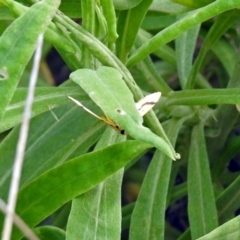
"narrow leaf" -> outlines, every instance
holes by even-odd
[[[51,226],[42,226],[34,229],[34,231],[38,236],[41,240],[47,240],[51,239],[58,240],[65,240],[66,238],[66,236],[65,231],[59,228]]]
[[[187,82],[190,71],[191,70],[193,61],[193,57],[195,50],[196,43],[200,27],[200,24],[185,32],[176,39],[176,52],[177,66],[179,78],[182,88],[184,89]]]
[[[41,221],[71,199],[89,190],[123,167],[133,159],[148,148],[151,147],[147,144],[145,144],[138,141],[129,141],[114,145],[113,145],[104,149],[80,156],[46,172],[26,186],[19,192],[16,211],[27,224],[32,227]],[[19,235],[19,231],[15,231],[15,237]],[[3,223],[3,219],[1,219],[1,226]],[[51,204],[46,204],[47,202],[51,202]]]
[[[170,175],[171,172],[172,162],[167,160],[168,157],[157,150],[154,155],[145,177],[136,203],[132,215],[131,219],[130,232],[130,240],[141,239],[164,239],[165,220],[165,214],[166,206]],[[178,135],[178,133],[185,119],[183,118],[180,120],[171,120],[166,128],[168,129],[167,133],[173,145],[174,145]]]
[[[11,24],[3,34],[0,39],[0,93],[1,97],[0,106],[0,120],[4,113],[13,95],[19,80],[24,70],[34,51],[37,41],[38,35],[44,33],[51,20],[55,14],[60,3],[60,0],[46,0],[37,3],[32,6],[27,12],[17,19]],[[11,9],[12,1],[6,1],[8,5]]]
[[[218,240],[235,239],[239,239],[240,235],[240,228],[239,230],[240,222],[240,216],[239,216],[227,222],[221,226],[217,228],[208,234],[200,238],[197,239],[200,240],[213,240],[211,239]]]
[[[212,230],[218,226],[217,218],[217,214],[214,195],[213,191],[209,166],[207,153],[205,143],[204,133],[203,129],[203,125],[200,123],[194,127],[192,133],[190,150],[189,155],[188,178],[188,206],[189,218],[191,229],[192,239],[196,239],[208,233]]]
[[[81,195],[73,200],[71,210],[67,227],[67,239],[93,239],[97,238],[102,239],[108,239],[110,235],[112,239],[118,239],[120,235],[121,231],[121,189],[122,185],[123,169],[121,169],[94,188],[84,194]],[[98,150],[118,142],[125,140],[126,136],[121,135],[109,128],[107,128],[102,137],[94,150]]]
[[[97,121],[88,114],[79,110],[78,108],[69,104],[55,109],[50,112],[46,112],[32,119],[29,131],[29,136],[25,153],[23,169],[20,183],[21,187],[41,174],[50,169],[72,158],[84,153],[97,141],[103,130],[103,124],[94,125]],[[12,150],[17,144],[19,132],[19,127],[15,127],[0,144],[0,166],[0,196],[5,200],[8,192],[15,151]]]
[[[188,90],[184,90],[177,92],[173,92],[169,93],[168,98],[167,104],[172,105],[199,105],[220,104],[239,104],[240,102],[240,89],[234,88],[230,88],[226,89],[208,89]]]
[[[35,89],[35,96],[33,105],[32,110],[32,117],[33,117],[39,114],[53,109],[68,102],[67,95],[76,96],[81,96],[81,99],[86,100],[86,95],[82,90],[82,92],[78,89],[72,87],[60,88],[54,88],[50,87],[48,88],[42,87]],[[0,132],[5,131],[19,124],[22,120],[23,108],[24,110],[26,96],[28,89],[26,88],[18,88],[15,92],[9,105],[7,106],[6,111],[0,123]]]

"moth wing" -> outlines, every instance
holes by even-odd
[[[69,96],[67,97],[71,100],[77,105],[82,108],[87,112],[97,118],[103,121],[104,121],[104,119],[100,117],[87,108],[83,105],[77,100]]]
[[[123,135],[126,135],[125,131],[118,126],[114,121],[106,116],[104,117],[100,117],[87,108],[83,105],[77,100],[69,96],[67,97],[71,100],[75,103],[75,104],[84,109],[84,110],[98,119],[104,122],[108,125],[115,129],[115,130],[119,132]]]
[[[161,96],[161,92],[156,92],[151,94],[150,94],[139,100],[135,105],[140,115],[143,116],[154,107],[155,104],[157,103]]]

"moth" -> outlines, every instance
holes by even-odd
[[[141,116],[143,116],[154,107],[155,104],[157,103],[161,96],[161,92],[156,92],[151,94],[150,94],[141,99],[136,103],[135,104],[137,110]],[[107,116],[105,116],[101,117],[97,115],[83,105],[77,100],[69,96],[67,97],[75,103],[75,104],[84,109],[84,110],[98,119],[104,122],[113,128],[121,134],[124,135],[126,135],[126,133],[124,129],[123,129],[119,126],[111,119]]]

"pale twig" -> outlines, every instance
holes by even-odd
[[[13,221],[16,226],[21,230],[28,239],[35,240],[41,240],[38,237],[26,223],[16,214],[13,214]],[[0,200],[0,210],[7,215],[8,211],[7,209],[7,205],[5,203],[1,198]]]
[[[15,158],[13,167],[13,171],[11,180],[11,184],[8,199],[7,212],[4,223],[4,227],[3,231],[2,240],[9,240],[11,236],[13,219],[13,215],[15,212],[15,210],[19,185],[24,157],[24,155],[27,139],[29,127],[29,124],[31,116],[31,110],[34,98],[34,92],[38,74],[39,65],[41,57],[41,53],[43,40],[43,35],[39,35],[38,39],[38,43],[36,49],[34,57],[32,70],[31,72],[28,93],[26,100],[25,109],[24,108],[23,118],[20,130],[19,138],[17,146]]]

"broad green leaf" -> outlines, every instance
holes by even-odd
[[[32,117],[33,117],[43,112],[50,111],[56,107],[65,104],[68,100],[66,96],[68,95],[75,96],[81,96],[82,99],[86,100],[86,95],[81,89],[77,89],[72,87],[66,88],[46,88],[42,87],[35,89],[35,95],[34,102],[32,108]],[[5,131],[19,124],[22,120],[22,116],[26,98],[28,89],[26,88],[17,88],[10,103],[6,109],[6,111],[0,123],[0,132]]]
[[[120,170],[92,189],[76,198],[72,202],[72,206],[67,227],[67,239],[96,239],[94,238],[103,239],[108,239],[110,235],[112,239],[117,239],[120,237],[121,227],[121,189],[122,185],[123,169]],[[107,128],[105,132],[95,148],[95,151],[122,141],[127,137],[122,135],[121,135],[112,129]]]
[[[24,163],[21,178],[21,187],[48,170],[70,159],[86,152],[100,137],[104,126],[102,123],[94,124],[98,121],[88,114],[80,110],[77,106],[73,107],[71,103],[52,110],[52,112],[47,112],[33,118],[31,122],[26,150],[25,149]],[[8,191],[15,152],[14,149],[17,144],[19,133],[19,127],[15,127],[0,144],[0,166],[0,192],[1,198],[6,199]],[[88,102],[84,102],[88,107]]]
[[[125,130],[128,134],[137,140],[144,141],[151,144],[156,147],[167,155],[172,159],[179,158],[177,154],[173,151],[170,145],[166,143],[163,139],[156,135],[147,128],[142,125],[143,120],[136,108],[133,100],[133,96],[123,81],[120,73],[116,70],[112,68],[106,67],[102,67],[95,71],[88,69],[81,69],[74,72],[70,75],[70,79],[71,79],[82,87],[89,95],[96,104],[102,109],[106,116],[113,120],[120,128]]]
[[[240,223],[240,216],[238,216],[220,226],[208,234],[202,237],[197,239],[198,240],[220,240],[233,239],[231,240],[239,239],[240,235],[240,228],[239,230]]]
[[[157,150],[154,155],[145,177],[136,203],[132,215],[131,219],[130,232],[130,240],[141,239],[164,239],[164,232],[165,226],[164,222],[165,216],[166,206],[168,190],[169,184],[168,186],[172,166],[172,162],[167,160],[169,158]],[[180,120],[170,120],[167,129],[167,133],[173,144],[174,145],[178,135],[178,133],[185,119],[183,118]]]
[[[193,128],[191,139],[191,143],[189,155],[188,174],[188,207],[189,219],[191,230],[192,239],[196,239],[208,233],[214,229],[218,226],[217,214],[214,195],[212,185],[208,159],[205,143],[204,129],[202,123],[200,123]]]
[[[3,34],[0,39],[0,93],[1,97],[0,106],[0,120],[6,109],[13,95],[19,80],[25,68],[33,53],[36,46],[37,39],[39,34],[43,34],[50,23],[52,18],[55,14],[60,3],[59,0],[46,0],[35,4],[24,14],[13,22],[7,29]],[[4,2],[11,8],[12,3],[13,1],[8,0]]]
[[[29,226],[33,227],[64,204],[73,198],[91,189],[95,186],[100,183],[123,167],[133,159],[151,146],[150,145],[137,141],[126,141],[94,152],[77,157],[67,162],[44,173],[24,187],[19,193],[16,211],[19,215]],[[14,237],[20,236],[18,231],[14,231]],[[45,204],[50,202],[52,204]]]
[[[102,67],[95,71],[88,69],[81,69],[71,73],[70,78],[76,83],[82,87],[83,89],[103,111],[106,114],[110,117],[109,113],[114,111],[115,115],[120,115],[119,113],[117,114],[117,109],[125,111],[137,124],[141,124],[143,121],[136,108],[132,93],[131,93],[122,79],[122,75],[116,70],[112,68],[106,67]]]
[[[65,231],[59,228],[51,226],[42,226],[34,229],[34,231],[41,240],[48,240],[52,239],[57,240],[65,240],[66,238],[66,236]],[[24,237],[23,239],[25,239]]]

